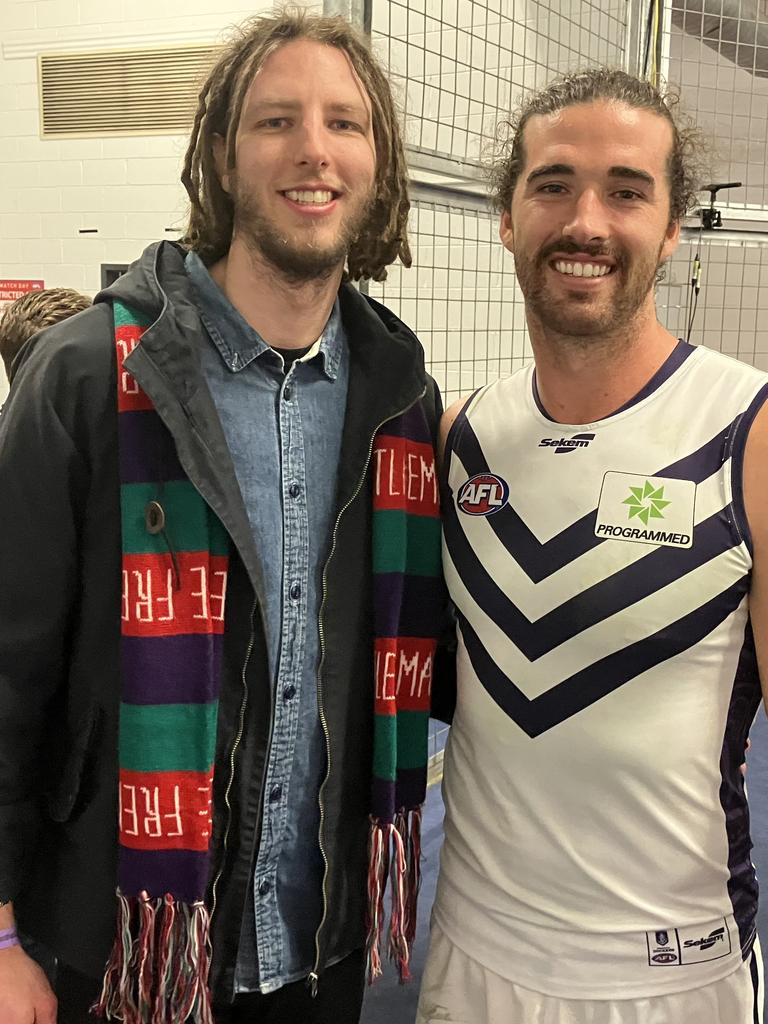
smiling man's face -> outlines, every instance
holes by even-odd
[[[376,156],[373,136],[370,99],[343,50],[303,38],[284,44],[268,57],[255,76],[245,100],[236,138],[236,159],[234,173],[224,167],[223,140],[218,140],[217,163],[223,188],[231,195],[234,207],[234,239],[240,238],[249,250],[267,260],[282,274],[298,281],[322,277],[342,266],[350,245],[365,222],[373,196]]]
[[[601,101],[570,106],[554,114],[533,116],[524,128],[524,162],[509,211],[502,213],[500,235],[505,246],[514,254],[516,271],[529,314],[556,334],[584,340],[612,335],[629,325],[642,307],[653,302],[653,288],[657,269],[673,252],[679,236],[679,223],[670,221],[670,192],[667,167],[673,141],[671,124],[652,111],[633,108],[619,102]]]

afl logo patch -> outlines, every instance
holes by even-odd
[[[493,473],[480,473],[470,478],[460,487],[457,498],[457,506],[464,513],[475,516],[488,516],[500,510],[507,502],[509,495],[509,486],[503,479]]]

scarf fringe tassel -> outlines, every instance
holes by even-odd
[[[199,1024],[214,1024],[208,980],[211,952],[209,932],[211,915],[202,903],[184,904],[167,893],[163,898],[150,898],[145,891],[137,897],[127,897],[118,891],[118,931],[106,969],[100,998],[91,1011],[99,1018],[128,1024],[178,1024],[189,1021]]]
[[[401,984],[410,979],[410,955],[416,931],[417,902],[421,879],[420,863],[421,845],[421,807],[408,812],[400,810],[392,823],[384,823],[372,818],[369,836],[368,903],[367,965],[369,984],[382,974],[382,944],[384,939],[385,917],[384,901],[388,879],[390,884],[390,911],[388,935],[386,941],[389,958],[395,962]]]

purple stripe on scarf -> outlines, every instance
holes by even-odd
[[[380,436],[390,436],[405,437],[415,442],[432,445],[433,440],[425,414],[420,402],[416,402],[407,412],[396,419],[385,424],[380,431]]]
[[[434,637],[439,634],[441,625],[440,616],[445,604],[444,584],[441,578],[412,575],[405,576],[399,572],[376,575],[374,591],[374,633],[379,637],[409,636],[422,637]]]
[[[424,801],[426,793],[426,768],[417,768],[413,769],[397,769],[397,784],[374,776],[372,784],[372,815],[384,822],[392,822],[397,811],[403,808],[411,810],[421,805]]]
[[[127,411],[119,414],[118,418],[121,483],[136,483],[187,479],[178,459],[174,442],[168,430],[154,411]]]
[[[168,892],[178,900],[190,904],[202,899],[205,894],[210,876],[211,860],[210,852],[200,852],[184,850],[143,851],[119,846],[119,879],[122,893],[127,896],[136,896],[145,889],[152,898],[160,898]]]
[[[125,703],[143,705],[185,703],[206,703],[219,698],[216,682],[221,678],[223,636],[201,634],[158,637],[123,637],[121,645],[122,667],[122,698]]]

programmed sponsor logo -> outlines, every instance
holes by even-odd
[[[555,454],[562,454],[572,452],[582,448],[586,448],[595,437],[595,433],[583,433],[574,435],[570,438],[561,437],[560,439],[545,438],[539,441],[539,447],[548,447],[553,448]]]
[[[509,495],[509,487],[506,481],[493,473],[479,473],[470,478],[461,485],[457,498],[457,507],[466,514],[474,516],[489,516],[499,511],[507,502]]]
[[[696,485],[693,481],[609,471],[604,476],[596,515],[595,532],[597,538],[690,549],[693,543]]]

